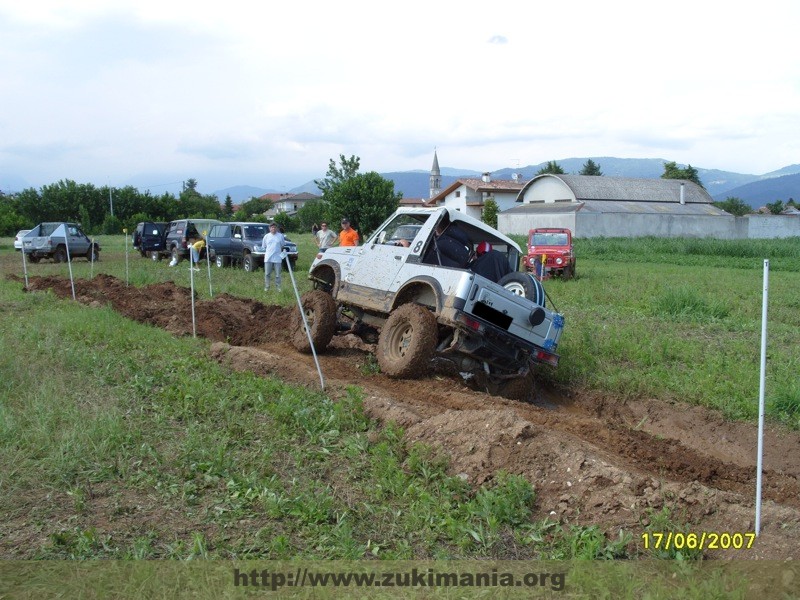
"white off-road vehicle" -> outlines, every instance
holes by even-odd
[[[375,231],[361,247],[332,247],[318,254],[308,273],[316,288],[304,295],[301,301],[315,348],[322,351],[338,330],[378,333],[376,355],[381,371],[390,377],[415,378],[427,372],[433,358],[449,359],[463,376],[476,378],[490,392],[516,397],[530,392],[529,372],[532,363],[558,364],[556,350],[564,322],[563,317],[545,307],[545,294],[540,282],[527,273],[517,271],[522,251],[514,241],[478,220],[449,208],[400,208]],[[496,282],[470,270],[466,258],[482,242],[490,242],[504,271],[511,271]],[[311,349],[299,310],[292,324],[292,338],[296,349],[308,353]],[[459,250],[458,265],[447,255],[447,243]]]

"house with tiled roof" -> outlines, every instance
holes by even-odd
[[[262,195],[260,199],[268,199],[274,204],[265,214],[269,217],[274,216],[279,213],[286,213],[292,216],[296,215],[297,211],[307,202],[311,200],[318,200],[322,197],[306,192],[302,192],[297,194],[277,193],[270,193]]]
[[[524,185],[520,179],[508,180],[492,180],[491,173],[486,172],[481,178],[460,178],[425,202],[427,206],[445,206],[462,212],[480,220],[485,201],[491,198],[497,203],[499,211],[504,211],[514,206],[517,198]]]

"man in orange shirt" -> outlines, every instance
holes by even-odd
[[[359,237],[358,232],[351,227],[349,219],[343,218],[341,222],[342,229],[339,235],[339,246],[357,246],[359,242]]]

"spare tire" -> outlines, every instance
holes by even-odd
[[[540,281],[532,274],[521,272],[512,272],[501,278],[498,284],[517,295],[522,296],[543,307],[546,305],[546,299],[544,289]]]

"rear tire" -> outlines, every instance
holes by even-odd
[[[173,263],[177,264],[180,262],[181,258],[180,253],[177,246],[173,246],[171,250],[171,254],[172,260]]]
[[[215,259],[215,263],[218,268],[220,268],[227,267],[229,263],[229,258],[225,256],[220,255],[216,255]]]
[[[159,262],[162,258],[160,252],[155,251],[151,251],[149,255],[150,255],[151,260],[154,262]]]
[[[323,351],[329,344],[335,332],[337,320],[337,308],[336,303],[332,296],[320,290],[314,290],[304,294],[301,299],[301,303],[309,328],[315,351]],[[293,315],[291,327],[292,335],[292,343],[297,350],[304,353],[311,353],[311,347],[301,314],[297,310]]]
[[[522,296],[539,305],[544,307],[546,302],[544,289],[540,281],[532,274],[520,272],[512,272],[500,279],[499,284],[509,291],[519,296]]]
[[[532,371],[529,371],[527,375],[488,383],[487,386],[489,393],[507,398],[513,400],[530,402],[533,398],[534,386],[534,380]]]
[[[65,246],[58,246],[55,251],[53,255],[54,262],[58,263],[62,263],[67,261],[67,252]]]
[[[382,373],[394,378],[414,378],[424,375],[434,354],[438,335],[435,315],[429,310],[421,305],[410,303],[401,306],[393,311],[382,328],[379,336],[376,354]]]

